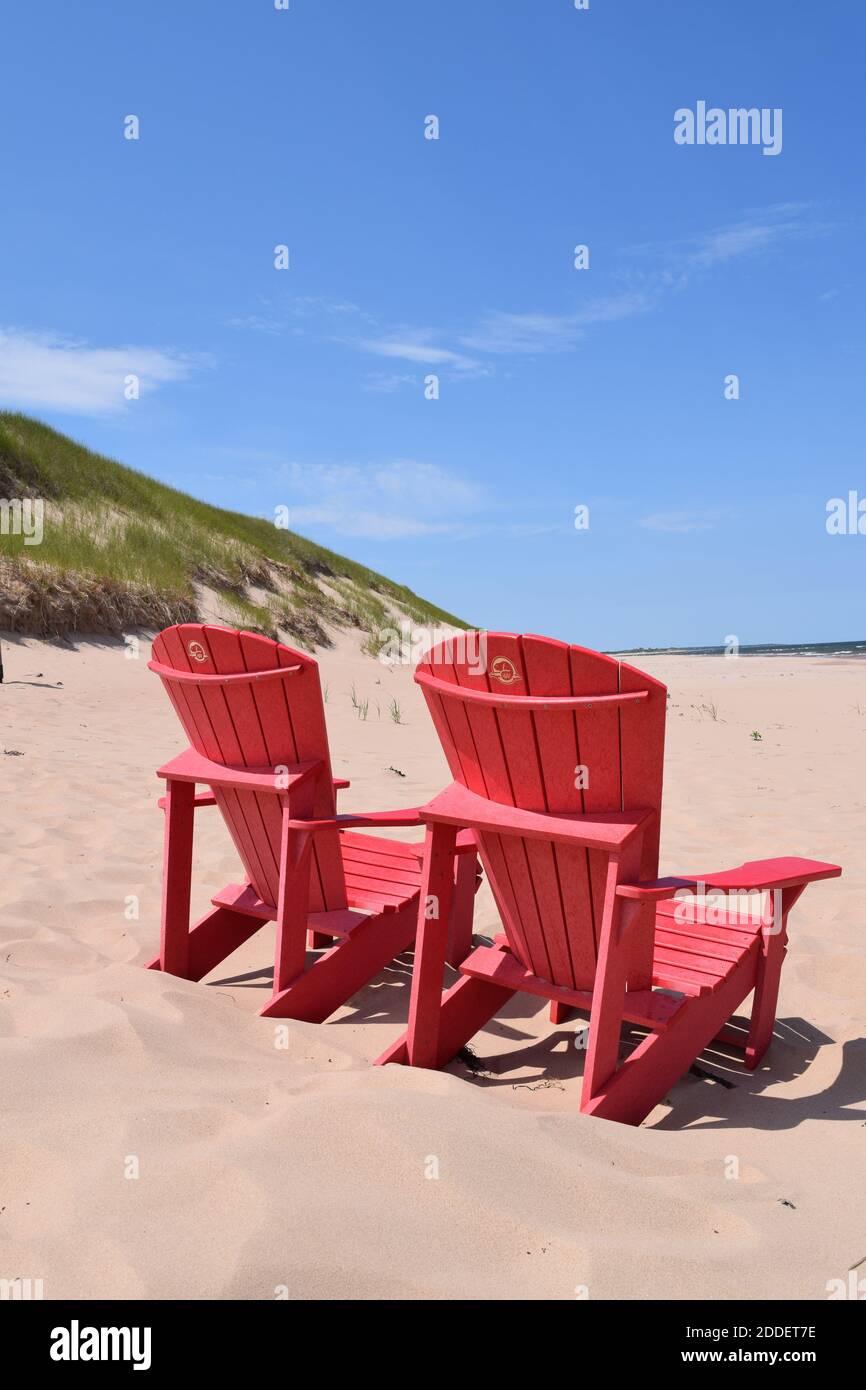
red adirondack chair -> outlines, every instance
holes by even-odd
[[[355,815],[336,815],[336,790],[350,784],[333,779],[317,663],[309,656],[262,636],[211,625],[186,624],[168,628],[155,638],[150,669],[159,674],[191,746],[157,771],[166,780],[164,864],[160,953],[147,967],[199,981],[270,919],[278,923],[273,994],[260,1013],[321,1022],[414,940],[424,847],[370,834],[348,834],[348,828],[421,825],[418,809]],[[245,883],[229,885],[212,898],[213,908],[189,930],[194,811],[199,807],[218,806],[244,866]],[[456,963],[470,947],[477,863],[473,838],[466,834],[459,843],[449,953]],[[307,944],[314,948],[331,947],[307,967]],[[196,783],[210,789],[196,794]]]
[[[542,637],[487,634],[486,674],[475,674],[451,639],[431,650],[416,671],[455,781],[422,810],[427,832],[422,898],[439,902],[440,916],[421,917],[416,945],[408,1030],[378,1061],[440,1068],[520,990],[550,1000],[554,1023],[573,1007],[591,1014],[581,1111],[637,1125],[715,1037],[744,1048],[746,1067],[757,1067],[771,1039],[789,912],[809,882],[839,875],[838,866],[797,858],[772,859],[687,878],[657,879],[666,702],[666,687],[623,661]],[[492,946],[478,947],[460,964],[461,978],[442,995],[455,836],[462,827],[473,830],[505,930]],[[752,893],[763,909],[763,890],[774,890],[774,924],[764,927],[761,912],[743,914],[743,894]],[[619,1064],[621,1029],[625,1021],[646,1030],[645,1039]],[[749,1032],[730,1027],[733,1013],[755,991]],[[706,893],[727,895],[706,912]]]

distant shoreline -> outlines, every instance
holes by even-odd
[[[866,640],[860,641],[783,644],[740,644],[737,655],[770,656],[813,656],[866,657]],[[630,649],[620,649],[610,655],[631,656],[656,655],[691,655],[724,656],[727,652],[726,646],[695,646],[691,647],[642,647]]]

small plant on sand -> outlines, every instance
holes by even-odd
[[[358,700],[355,704],[358,718],[366,722],[368,718],[369,706],[369,699],[366,698],[362,700]]]
[[[481,1060],[470,1045],[466,1044],[459,1051],[456,1055],[455,1060],[461,1062],[466,1068],[471,1075],[486,1075],[486,1070]]]
[[[329,684],[325,684],[323,688],[323,702],[328,704],[329,698]]]
[[[391,720],[396,724],[402,724],[402,714],[399,702],[396,698],[393,698],[390,703],[389,712]]]
[[[757,731],[752,731],[750,737],[755,741],[762,741],[762,734]]]
[[[710,701],[698,705],[693,703],[690,707],[696,710],[699,718],[703,718],[705,715],[714,721],[718,721],[719,717],[719,709],[716,701]]]

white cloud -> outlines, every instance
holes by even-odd
[[[427,521],[420,517],[391,515],[338,503],[327,506],[295,507],[290,508],[290,518],[292,526],[302,528],[310,524],[327,526],[343,536],[385,540],[436,535],[457,535],[461,528],[453,523]]]
[[[383,463],[289,464],[280,470],[289,487],[291,527],[325,526],[339,535],[383,540],[431,536],[465,539],[486,535],[528,536],[565,530],[562,524],[511,522],[497,514],[497,505],[480,486],[437,465],[407,458]]]
[[[260,312],[231,322],[267,333],[309,334],[317,320],[320,339],[350,347],[365,354],[442,372],[457,380],[493,375],[495,358],[572,352],[579,347],[592,328],[652,312],[699,277],[742,258],[768,254],[789,241],[826,234],[833,226],[818,219],[809,203],[786,203],[744,212],[740,220],[696,236],[631,247],[632,266],[611,272],[612,292],[580,301],[580,293],[595,283],[596,271],[575,275],[571,306],[563,312],[490,310],[461,325],[438,329],[430,326],[384,325],[354,304],[311,296],[276,302],[260,297]],[[405,373],[380,372],[367,376],[365,390],[389,392],[416,381]],[[355,320],[355,333],[344,330]]]
[[[299,325],[309,321],[356,317],[362,321],[374,323],[374,319],[357,305],[349,301],[330,300],[321,296],[273,296],[258,295],[256,301],[259,307],[256,312],[233,316],[227,320],[228,326],[264,333],[272,336],[293,335],[306,335],[310,328]]]
[[[813,216],[809,204],[785,203],[746,213],[739,221],[697,236],[666,243],[649,243],[632,249],[639,253],[649,253],[677,266],[680,278],[673,281],[677,287],[683,287],[694,272],[725,264],[735,259],[771,250],[788,241],[821,236],[832,230],[834,226]]]
[[[365,379],[364,389],[368,391],[387,394],[395,391],[404,386],[418,386],[420,378],[408,373],[394,373],[377,372],[368,374]]]
[[[484,507],[484,494],[478,486],[438,466],[411,459],[402,459],[384,463],[356,464],[289,464],[283,471],[293,493],[311,502],[290,506],[292,525],[318,524],[328,526],[343,535],[387,538],[460,533],[467,517]]]
[[[477,351],[499,354],[525,355],[569,351],[585,336],[586,329],[594,324],[613,321],[646,312],[653,307],[653,297],[645,291],[629,291],[622,294],[591,301],[579,310],[561,315],[537,313],[512,313],[497,311],[485,315],[476,328],[460,339],[462,344]]]
[[[357,345],[362,350],[378,355],[430,366],[446,366],[458,371],[482,371],[482,364],[457,351],[439,346],[429,341],[431,334],[426,330],[415,330],[409,335],[360,340]]]
[[[162,386],[183,380],[204,361],[157,349],[143,347],[93,348],[82,342],[53,334],[24,332],[14,329],[0,329],[0,403],[7,407],[51,409],[73,413],[98,414],[122,410],[127,404],[124,394],[125,378],[132,373],[138,377],[142,396]]]
[[[679,511],[672,511],[648,515],[639,520],[639,525],[650,530],[669,533],[687,533],[715,529],[721,518],[721,512],[690,513]]]
[[[787,229],[768,223],[743,223],[714,232],[704,238],[701,244],[696,247],[688,259],[693,266],[711,266],[725,263],[737,257],[763,250],[779,239],[780,235],[789,234]]]

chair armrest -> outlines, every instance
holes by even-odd
[[[217,805],[216,796],[212,790],[196,792],[194,800],[194,809]],[[334,792],[347,788],[351,785],[348,779],[333,779]],[[159,808],[165,809],[166,803],[166,797],[159,797],[157,804]]]
[[[729,889],[748,889],[769,890],[808,884],[814,881],[841,876],[842,868],[834,864],[797,857],[782,857],[757,861],[749,861],[734,869],[695,876],[699,882],[708,886]]]
[[[194,809],[209,806],[213,806],[217,804],[215,795],[212,791],[196,792],[194,799]],[[168,799],[164,796],[158,799],[157,804],[159,808],[165,809]]]
[[[843,870],[838,865],[796,857],[784,857],[759,861],[749,861],[734,869],[701,874],[686,878],[671,877],[631,884],[620,884],[616,890],[618,896],[639,901],[656,901],[672,897],[679,888],[700,891],[707,889],[766,891],[802,885],[823,879],[840,876]]]
[[[655,813],[649,808],[625,812],[569,813],[531,811],[505,804],[491,801],[456,783],[452,784],[421,809],[423,821],[449,824],[479,832],[488,831],[559,842],[618,853],[640,832]]]
[[[319,776],[323,768],[322,760],[312,760],[292,765],[286,765],[286,769],[278,775],[275,767],[245,768],[215,763],[190,748],[158,769],[157,776],[169,781],[193,782],[211,787],[223,787],[269,794],[284,795],[308,780]]]
[[[412,808],[403,810],[339,815],[332,817],[317,819],[289,819],[289,828],[295,830],[303,830],[314,833],[334,829],[341,830],[358,827],[414,827],[423,825],[420,814],[421,808]]]
[[[636,883],[622,883],[617,886],[616,895],[622,898],[642,902],[659,901],[671,898],[681,888],[697,889],[696,880],[671,876],[669,877],[643,881]]]
[[[454,851],[455,855],[459,857],[470,855],[477,857],[478,851],[478,843],[474,831],[468,829],[458,830]],[[411,842],[410,847],[419,858],[423,858],[425,846],[423,842]]]

